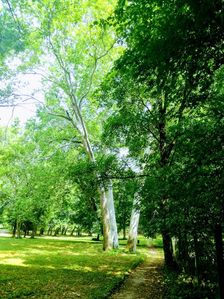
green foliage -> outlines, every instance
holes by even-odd
[[[198,285],[197,281],[191,277],[188,276],[184,274],[178,275],[176,274],[178,273],[171,273],[167,272],[165,273],[166,277],[165,280],[166,290],[165,295],[167,299],[176,299],[181,298],[185,299],[189,298],[189,295],[191,299],[212,298],[216,298],[216,286],[215,284],[211,282],[206,285]]]
[[[0,34],[1,38],[0,49],[0,62],[1,62],[6,58],[20,51],[25,49],[25,27],[16,16],[15,12],[11,5],[11,4],[4,3],[6,1],[2,1],[4,4],[0,10]],[[10,3],[11,1],[7,2]]]
[[[222,90],[223,72],[222,68],[223,62],[223,20],[221,14],[223,6],[222,1],[205,1],[199,4],[194,1],[119,1],[115,17],[112,21],[122,42],[126,44],[126,49],[102,85],[101,97],[106,107],[112,107],[113,111],[105,126],[105,139],[108,144],[113,141],[129,148],[129,154],[136,159],[145,178],[141,192],[142,200],[142,223],[144,232],[151,237],[158,232],[164,233],[164,231],[177,239],[176,259],[181,269],[196,276],[200,283],[201,279],[208,287],[210,279],[216,281],[214,265],[215,249],[213,242],[215,225],[223,222],[223,155],[222,151],[223,127],[223,97]],[[171,247],[168,239],[164,247],[166,265],[173,264]]]

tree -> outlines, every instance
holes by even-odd
[[[119,179],[114,182],[114,192],[115,202],[117,214],[117,220],[119,231],[122,231],[123,235],[123,239],[127,239],[127,235],[126,231],[130,221],[131,210],[132,206],[135,189],[136,188],[135,183],[131,180],[119,180]],[[122,171],[122,175],[125,176],[125,171]],[[116,173],[115,176],[116,178]]]
[[[175,265],[169,226],[169,203],[171,199],[167,191],[167,183],[166,174],[173,162],[176,146],[182,133],[185,119],[189,119],[198,105],[208,100],[214,72],[223,62],[223,57],[221,47],[223,40],[222,32],[223,24],[220,12],[222,7],[221,1],[205,1],[202,5],[193,1],[178,1],[155,1],[148,3],[148,1],[119,1],[114,22],[122,41],[126,44],[127,48],[121,58],[116,62],[115,67],[105,83],[105,93],[109,99],[107,103],[116,101],[117,109],[110,121],[110,127],[114,133],[116,127],[116,134],[126,142],[135,157],[143,151],[144,161],[148,162],[145,170],[150,176],[152,171],[157,178],[159,192],[154,193],[156,208],[160,221],[160,231],[163,237],[164,251],[166,264],[171,267]],[[153,198],[148,199],[149,205]]]
[[[116,57],[118,51],[114,46],[113,32],[109,31],[105,22],[99,21],[96,27],[97,17],[102,18],[106,16],[106,10],[103,8],[107,7],[107,14],[112,12],[113,6],[106,1],[98,1],[90,6],[83,2],[79,7],[74,1],[58,1],[56,6],[51,1],[47,1],[41,4],[34,1],[25,13],[30,17],[31,16],[37,21],[32,23],[33,28],[31,38],[35,37],[38,42],[34,43],[33,50],[34,55],[40,54],[45,65],[40,64],[38,68],[43,70],[33,72],[40,73],[45,83],[45,98],[47,110],[53,117],[61,117],[62,123],[66,121],[73,127],[75,139],[83,147],[84,151],[88,158],[92,163],[96,164],[96,151],[94,148],[94,139],[96,131],[91,135],[90,123],[93,127],[93,117],[98,113],[93,94],[94,90],[99,84],[103,76],[111,66],[111,58]],[[118,241],[112,187],[112,180],[102,181],[99,174],[96,170],[93,174],[97,178],[98,184],[98,191],[100,195],[101,207],[104,230],[104,248],[107,249],[118,247]],[[100,125],[95,122],[95,128],[100,134]],[[101,146],[97,147],[102,151]],[[99,11],[99,5],[102,7]]]
[[[1,171],[1,189],[4,195],[3,207],[2,211],[5,222],[10,223],[15,234],[20,237],[22,228],[27,231],[31,229],[33,238],[38,228],[43,231],[46,226],[51,219],[53,214],[57,213],[62,207],[63,202],[69,197],[70,198],[72,193],[72,189],[69,183],[66,170],[62,163],[65,159],[65,153],[59,148],[52,156],[53,144],[42,144],[44,137],[49,139],[49,131],[40,131],[41,127],[35,126],[35,121],[30,121],[25,130],[20,129],[17,124],[14,128],[8,129],[7,139],[1,147],[1,160],[3,161]],[[38,136],[41,135],[42,139]]]

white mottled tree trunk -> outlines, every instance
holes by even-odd
[[[113,193],[113,189],[112,180],[108,180],[108,184],[106,187],[106,188],[107,208],[109,212],[110,222],[109,238],[108,242],[110,247],[113,248],[118,248],[119,244],[118,243],[118,239],[117,226],[115,212],[114,202]]]
[[[106,183],[102,182],[99,183],[98,190],[100,197],[101,208],[101,212],[103,224],[103,250],[115,249],[119,247],[118,240],[118,236],[116,220],[114,204],[113,192],[113,188],[112,181],[108,180]],[[81,114],[79,115],[80,121],[77,127],[79,132],[82,137],[83,146],[91,161],[95,163],[96,161],[88,135],[88,133],[83,120]]]
[[[140,215],[140,206],[139,208],[140,203],[140,199],[138,194],[136,193],[134,197],[133,204],[133,205],[130,222],[129,232],[127,244],[127,248],[129,251],[130,252],[136,252],[137,239],[138,233],[138,227]]]
[[[104,187],[102,187],[98,188],[100,194],[101,204],[101,209],[103,224],[103,238],[104,236],[103,243],[103,249],[106,250],[118,248],[119,245],[118,242],[117,226],[116,222],[114,206],[112,187],[112,185],[107,187],[108,188],[106,191]]]

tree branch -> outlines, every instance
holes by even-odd
[[[104,53],[97,57],[94,57],[94,64],[90,77],[89,84],[87,88],[87,90],[81,97],[79,101],[79,109],[81,106],[83,101],[89,93],[91,89],[93,81],[93,78],[96,71],[97,65],[99,60],[105,57],[111,50],[114,47],[115,41]]]
[[[71,122],[72,120],[70,117],[59,113],[55,113],[49,112],[47,111],[48,114],[53,116],[62,118],[67,120]]]
[[[5,0],[6,3],[8,7],[14,21],[20,34],[22,35],[22,30],[19,22],[17,17],[12,8],[11,4],[9,0]]]
[[[118,175],[109,175],[104,177],[107,179],[117,179],[121,180],[130,179],[140,178],[151,177],[156,177],[148,174],[137,174],[135,175],[122,176]]]

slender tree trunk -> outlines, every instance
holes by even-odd
[[[73,228],[70,235],[73,236],[75,231],[75,227],[73,227]]]
[[[189,271],[189,261],[188,244],[188,240],[186,232],[180,232],[179,230],[177,246],[178,247],[178,251],[177,258],[179,263],[177,264],[181,264],[185,271]]]
[[[12,237],[15,237],[16,235],[16,229],[17,225],[16,221],[13,225],[13,228]]]
[[[220,297],[220,299],[224,299],[224,262],[223,258],[224,258],[222,234],[222,229],[221,224],[217,224],[215,227],[215,240],[216,252],[217,266],[219,283]]]
[[[29,238],[34,239],[36,234],[36,230],[34,228],[31,233],[31,237]]]
[[[162,169],[168,165],[169,163],[170,154],[172,149],[172,144],[168,144],[167,142],[166,129],[166,95],[159,90],[161,94],[159,105],[159,122],[158,126],[159,130],[159,140],[160,162],[160,168]],[[166,266],[170,268],[175,268],[176,264],[174,261],[172,242],[172,240],[167,227],[166,221],[167,213],[169,213],[167,210],[167,204],[166,195],[162,194],[161,195],[161,209],[163,210],[164,216],[164,225],[162,229],[163,246],[165,262]],[[165,185],[165,181],[164,179],[164,183]]]
[[[106,190],[107,206],[107,208],[109,212],[110,221],[109,234],[110,237],[108,246],[111,247],[111,245],[113,249],[115,249],[119,247],[118,236],[116,219],[115,212],[114,202],[113,193],[113,189],[112,180],[109,180],[108,183]]]
[[[54,236],[56,236],[60,233],[61,229],[61,226],[57,227],[56,228],[54,234]]]
[[[133,204],[132,212],[130,222],[128,239],[126,248],[130,251],[128,252],[136,252],[137,239],[138,233],[138,227],[140,215],[140,211],[139,207],[140,201],[138,194],[135,194]]]
[[[98,189],[100,194],[101,204],[101,209],[103,224],[103,249],[106,250],[114,249],[118,248],[118,238],[116,221],[115,217],[115,213],[113,196],[112,187],[112,182],[107,188],[108,188],[106,191],[104,187],[99,187]]]
[[[31,239],[34,239],[36,234],[37,228],[36,224],[35,226],[34,224],[33,227],[31,234]]]
[[[19,220],[17,220],[16,227],[16,238],[21,238],[21,224]]]
[[[111,249],[112,247],[109,243],[109,213],[107,207],[107,201],[105,192],[104,188],[98,188],[100,195],[101,210],[103,225],[103,250]]]
[[[126,224],[124,222],[123,227],[123,240],[126,240]]]
[[[197,277],[198,283],[199,285],[201,282],[201,278],[200,261],[200,250],[198,244],[198,238],[196,233],[194,233],[193,238],[194,242],[195,256],[195,276]]]
[[[112,181],[108,180],[105,184],[106,186],[101,182],[99,174],[95,173],[100,182],[98,186],[98,191],[100,195],[101,212],[103,225],[103,235],[104,239],[103,244],[103,250],[115,249],[119,246],[116,220],[114,204],[113,191]],[[76,127],[82,137],[83,146],[90,160],[94,163],[96,163],[96,161],[92,147],[84,121],[83,121],[81,113],[77,107],[79,123]]]
[[[48,236],[52,235],[52,227],[50,227],[49,226],[47,235],[50,235]]]
[[[166,266],[173,269],[174,267],[175,269],[176,264],[173,257],[173,253],[172,240],[170,236],[168,231],[167,230],[163,230],[162,233],[163,242],[163,246],[165,262]]]

